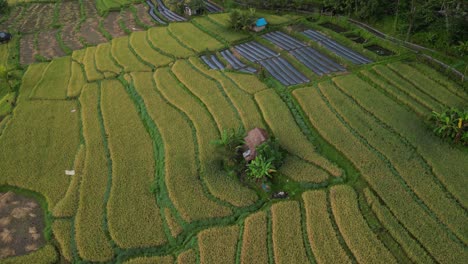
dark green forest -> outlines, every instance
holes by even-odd
[[[268,1],[258,0],[239,0],[231,1],[218,1],[227,6],[248,7],[276,10],[297,10],[307,12],[320,12],[328,14],[348,16],[373,25],[387,33],[405,40],[414,42],[432,48],[445,51],[451,55],[462,56],[468,55],[468,1],[464,0],[272,0]]]

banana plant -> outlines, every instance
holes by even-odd
[[[259,180],[265,177],[267,177],[272,178],[272,174],[276,172],[276,170],[274,166],[273,165],[271,160],[268,160],[264,157],[259,155],[253,160],[248,164],[247,173],[248,176],[253,178]]]

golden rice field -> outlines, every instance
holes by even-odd
[[[218,54],[232,43],[259,36],[226,31],[226,13],[196,18],[193,22],[173,23],[166,27],[156,27],[73,52],[68,56],[26,66],[13,112],[0,119],[0,186],[6,189],[35,194],[42,198],[48,216],[46,245],[27,255],[0,259],[1,263],[209,263],[468,263],[468,183],[468,152],[466,148],[453,146],[434,135],[426,122],[431,111],[453,106],[468,108],[467,89],[404,51],[389,58],[373,57],[374,63],[360,66],[341,60],[347,71],[320,77],[309,71],[308,76],[316,76],[309,83],[286,88],[269,76],[265,78],[232,70],[210,70],[198,56],[202,54]],[[293,192],[285,200],[273,199],[260,188],[254,189],[224,171],[211,141],[219,137],[224,129],[261,127],[277,138],[287,157],[278,173]],[[266,15],[286,33],[288,28],[280,26],[293,21],[298,17]],[[103,9],[119,5],[121,1],[98,1]],[[7,58],[11,47],[0,46],[0,59]],[[75,176],[65,175],[65,170],[75,170]],[[363,52],[364,47],[353,45],[353,49]]]

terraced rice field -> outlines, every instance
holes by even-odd
[[[143,23],[126,19],[132,12],[109,13],[107,26],[104,18],[88,15],[98,11],[95,6],[78,1],[69,10],[82,6],[91,24],[102,21],[100,35],[107,31],[111,37],[98,45],[69,51],[67,56],[26,66],[13,112],[0,117],[0,187],[37,195],[42,200],[49,219],[47,245],[29,254],[0,260],[9,263],[312,263],[466,263],[468,256],[467,202],[466,179],[468,152],[463,147],[454,147],[433,135],[426,120],[431,111],[453,106],[468,108],[466,89],[430,67],[407,56],[372,61],[322,35],[319,41],[332,50],[320,49],[298,37],[303,30],[288,34],[284,27],[240,44],[230,45],[244,38],[244,34],[226,32],[226,14],[207,15],[190,22],[169,23],[167,27],[144,28]],[[259,183],[245,184],[246,179],[226,174],[212,142],[225,130],[240,127],[248,130],[260,126],[277,139],[286,157],[276,176],[290,196],[283,200],[275,199],[261,188]],[[22,52],[32,52],[20,45],[20,58],[16,57],[13,44],[0,46],[0,59],[12,67],[21,60]],[[138,32],[112,35],[111,29],[116,26],[132,27],[139,26]],[[100,1],[99,10],[128,3],[124,1]],[[274,23],[286,23],[293,18],[269,15]],[[261,78],[255,74],[264,67],[270,74]],[[344,65],[336,62],[337,54],[348,60]],[[314,72],[312,80],[305,76],[307,70]],[[55,4],[64,10],[68,1]],[[64,170],[74,170],[74,176],[66,175]],[[82,16],[70,17],[69,23]],[[64,34],[65,26],[57,34]]]

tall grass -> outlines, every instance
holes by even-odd
[[[139,257],[123,262],[125,264],[152,264],[156,263],[159,264],[173,264],[174,262],[174,257],[172,256],[158,256],[156,257]]]

